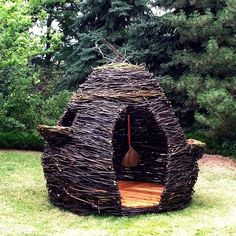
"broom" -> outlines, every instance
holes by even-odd
[[[140,162],[140,155],[135,151],[131,145],[131,137],[130,116],[128,113],[128,141],[129,149],[122,161],[122,165],[125,167],[129,168],[137,166]]]

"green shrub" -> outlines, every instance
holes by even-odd
[[[44,141],[43,139],[38,133],[34,132],[28,133],[30,132],[23,132],[11,131],[9,132],[0,132],[0,148],[23,149],[33,150],[37,150],[42,151],[44,146]]]
[[[57,93],[59,94],[54,95],[49,98],[44,102],[41,120],[41,123],[49,125],[55,125],[57,122],[59,118],[63,113],[63,111],[65,108],[71,96],[71,92],[70,92],[66,90],[64,91]]]
[[[16,90],[6,99],[0,98],[0,106],[1,104],[0,113],[0,148],[30,149],[31,150],[42,150],[44,145],[44,141],[42,137],[37,133],[36,128],[38,124],[56,125],[59,118],[63,113],[64,108],[66,105],[71,95],[70,91],[64,91],[52,96],[46,100],[36,92],[31,93],[26,89],[18,92]]]
[[[11,131],[15,130],[24,131],[30,131],[34,129],[40,121],[41,117],[41,112],[43,109],[43,99],[39,92],[34,89],[31,79],[24,78],[20,78],[15,84],[10,86],[8,96],[3,97],[2,95],[0,98],[0,102],[1,106],[0,111],[0,131]]]
[[[226,140],[236,140],[236,122],[235,124],[236,116],[236,105],[234,97],[228,92],[222,88],[220,89],[210,89],[207,91],[205,91],[198,96],[197,97],[198,104],[200,105],[200,108],[205,110],[205,113],[195,113],[196,120],[200,123],[202,127],[207,127],[211,131],[208,131],[209,135],[216,138],[223,143]]]

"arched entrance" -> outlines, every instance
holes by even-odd
[[[117,177],[118,184],[121,195],[121,201],[123,206],[134,207],[142,207],[158,205],[164,186],[166,174],[167,148],[167,142],[164,133],[158,125],[154,118],[152,113],[148,110],[148,105],[129,106],[120,113],[114,128],[113,137],[113,159],[114,167]],[[132,147],[141,155],[141,161],[139,165],[133,168],[129,168],[123,167],[121,163],[128,149],[127,134],[127,115],[130,114],[131,120],[131,141]]]

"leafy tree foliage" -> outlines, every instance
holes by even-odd
[[[0,41],[0,93],[6,98],[9,94],[9,86],[20,78],[30,76],[30,69],[28,63],[29,59],[39,51],[40,47],[38,44],[38,38],[36,37],[32,38],[28,31],[31,24],[31,19],[29,13],[29,5],[24,1],[6,1],[0,0],[0,36],[1,34]]]
[[[64,64],[64,60],[68,55],[67,49],[70,44],[73,37],[73,32],[71,29],[74,19],[78,13],[78,0],[32,0],[30,2],[30,12],[34,27],[32,31],[36,34],[40,34],[40,41],[43,46],[43,50],[31,60],[36,68],[40,71],[40,82],[38,85],[38,89],[46,96],[51,96],[54,91],[55,84],[64,74],[65,69]]]
[[[37,80],[34,72],[29,64],[29,60],[40,51],[39,39],[29,34],[29,29],[32,25],[31,18],[29,14],[29,5],[27,2],[19,0],[20,1],[0,1],[0,35],[1,33],[0,42],[0,100],[1,106],[0,110],[1,124],[1,129],[8,129],[9,127],[16,128],[23,128],[23,125],[21,121],[25,119],[25,115],[29,117],[26,128],[31,127],[31,119],[34,115],[32,109],[30,99],[34,99],[34,94],[29,98],[29,93],[26,92],[27,88],[32,86]],[[16,106],[17,103],[20,106]]]
[[[31,10],[31,6],[29,2],[18,0],[20,1],[0,1],[0,31],[1,35],[0,40],[0,110],[0,131],[10,131],[14,130],[29,131],[35,130],[36,126],[40,123],[52,123],[52,119],[55,122],[59,115],[59,109],[62,113],[62,104],[65,105],[69,96],[69,92],[65,91],[57,95],[52,95],[48,98],[42,96],[41,91],[37,89],[40,82],[39,73],[30,63],[34,57],[42,52],[44,45],[39,36],[29,33],[33,25]],[[49,113],[47,110],[46,106],[53,110]],[[52,102],[56,108],[52,108]]]
[[[66,47],[70,42],[73,37],[73,31],[71,30],[74,20],[78,13],[78,0],[42,0],[30,0],[30,11],[31,17],[35,25],[36,25],[42,30],[40,39],[44,43],[45,47],[40,57],[36,58],[35,62],[40,65],[44,67],[48,67],[55,62],[60,63],[62,54],[59,54],[59,51]],[[64,52],[62,57],[65,57]]]

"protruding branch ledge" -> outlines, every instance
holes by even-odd
[[[43,136],[48,143],[56,145],[64,143],[69,140],[73,137],[73,130],[71,127],[55,126],[39,125],[37,128],[38,132]]]
[[[198,140],[192,139],[188,139],[186,140],[188,145],[190,145],[190,148],[191,152],[196,159],[197,160],[199,160],[202,156],[206,149],[206,144]]]

